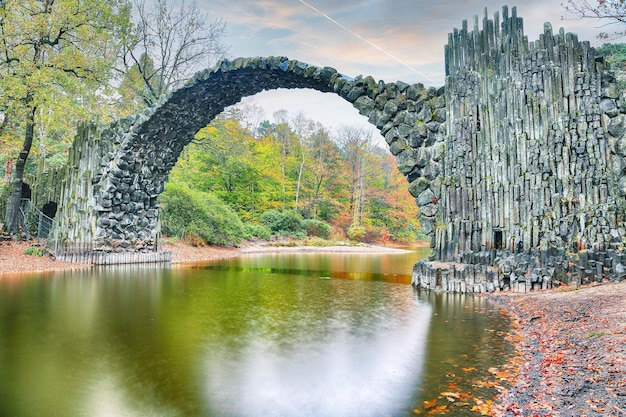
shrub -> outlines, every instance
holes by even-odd
[[[365,227],[359,225],[355,225],[353,224],[348,228],[347,233],[348,237],[352,240],[357,241],[361,241],[365,236],[367,231],[366,231]]]
[[[359,241],[367,243],[372,243],[379,242],[387,231],[384,227],[372,225],[368,225],[365,229],[365,235]]]
[[[307,235],[310,236],[319,237],[323,239],[327,239],[331,233],[331,229],[330,225],[322,221],[313,219],[307,219],[302,222],[302,226],[306,231]]]
[[[275,210],[269,210],[261,214],[259,221],[265,226],[270,229],[271,232],[275,234],[283,234],[292,235],[303,231],[302,222],[302,218],[299,214],[292,210],[281,211]]]
[[[165,235],[177,236],[195,245],[205,244],[226,245],[234,245],[240,243],[243,237],[243,224],[237,215],[224,203],[212,194],[193,190],[177,184],[168,184],[167,188],[160,197],[162,228]]]
[[[23,253],[26,255],[33,256],[38,256],[40,257],[44,255],[43,249],[39,247],[33,246],[29,246],[29,247],[25,249]]]
[[[255,237],[261,239],[267,240],[271,237],[271,233],[270,229],[265,226],[256,224],[248,223],[244,223],[244,239],[250,240]]]
[[[307,236],[306,231],[302,230],[299,231],[293,232],[292,232],[288,235],[291,237],[298,240],[304,240]]]

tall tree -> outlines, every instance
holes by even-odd
[[[236,107],[239,111],[241,123],[244,125],[249,132],[252,138],[256,139],[262,136],[262,128],[261,124],[265,121],[266,117],[265,110],[261,107],[255,104],[243,104],[239,103]]]
[[[350,192],[350,208],[352,216],[352,224],[358,226],[362,224],[365,199],[365,192],[369,176],[372,172],[372,165],[368,163],[376,148],[371,132],[359,127],[351,126],[346,126],[341,129],[340,136],[341,149],[348,166],[351,183]]]
[[[397,168],[397,163],[390,152],[382,150],[379,161],[379,168],[375,170],[374,188],[371,192],[372,196],[367,207],[367,214],[373,226],[380,227],[390,235],[395,241],[409,242],[417,240],[420,227],[418,217],[419,211],[414,199],[407,190],[407,181]]]
[[[124,78],[123,82],[128,94],[132,93],[133,99],[148,107],[154,105],[162,95],[186,81],[195,71],[214,64],[218,60],[224,57],[227,49],[222,42],[226,27],[225,21],[218,18],[209,23],[205,14],[201,13],[195,2],[188,4],[181,0],[176,7],[166,0],[134,0],[138,21],[133,32],[123,38],[125,48],[122,55],[120,71]]]
[[[309,142],[309,150],[311,161],[308,168],[311,193],[310,197],[308,210],[312,218],[316,219],[320,214],[320,205],[325,197],[330,199],[330,194],[338,184],[337,179],[341,177],[342,162],[338,147],[331,139],[327,130],[321,127],[311,135]]]
[[[304,170],[309,158],[310,140],[316,129],[323,128],[320,124],[316,125],[314,121],[305,117],[303,113],[299,112],[291,121],[296,141],[296,149],[293,151],[296,157],[295,162],[295,169],[297,176],[296,180],[295,201],[295,205],[294,209],[298,212]]]
[[[286,110],[282,109],[274,112],[273,116],[276,122],[268,133],[271,133],[269,135],[278,146],[280,150],[281,188],[282,186],[282,210],[286,209],[287,189],[289,181],[288,174],[288,167],[293,157],[293,151],[295,139],[295,135],[289,124],[289,114]]]
[[[96,91],[108,82],[112,60],[117,52],[118,28],[128,26],[130,9],[125,0],[5,0],[0,2],[0,74],[1,108],[10,110],[10,116],[23,130],[23,140],[13,173],[11,194],[7,204],[6,225],[12,234],[18,231],[18,215],[24,171],[33,143],[38,109],[45,109],[61,96],[74,97],[83,95],[87,91]]]

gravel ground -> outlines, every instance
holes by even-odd
[[[25,255],[24,252],[32,243],[20,241],[9,241],[7,242],[0,242],[0,275],[13,275],[34,272],[68,270],[91,268],[91,265],[87,264],[72,263],[57,261],[49,253],[42,256]],[[178,243],[180,244],[168,244],[164,245],[164,250],[172,252],[172,257],[173,261],[179,263],[226,258],[239,255],[243,249],[237,248],[207,247],[194,247]]]
[[[68,270],[90,268],[89,264],[81,264],[62,262],[54,260],[50,255],[39,256],[25,255],[24,251],[33,244],[23,241],[6,241],[0,243],[0,275],[11,274],[20,274],[34,272]]]

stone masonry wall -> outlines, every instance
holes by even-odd
[[[309,88],[336,94],[349,102],[373,124],[379,128],[399,164],[399,169],[410,182],[409,188],[421,208],[426,232],[433,234],[440,186],[433,186],[442,171],[444,124],[446,113],[443,89],[425,88],[422,84],[410,85],[402,82],[388,83],[361,76],[349,78],[328,67],[320,68],[283,57],[256,57],[222,61],[215,67],[198,73],[183,87],[167,96],[153,108],[146,109],[134,118],[124,119],[98,130],[85,130],[78,135],[71,154],[61,199],[62,207],[55,234],[57,241],[70,243],[85,240],[93,242],[95,250],[118,252],[130,251],[147,252],[158,250],[159,231],[157,198],[163,190],[168,175],[183,149],[193,138],[196,132],[207,124],[227,107],[246,97],[267,89],[286,88]]]

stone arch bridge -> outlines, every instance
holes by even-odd
[[[72,152],[81,155],[74,169],[81,173],[72,177],[61,198],[64,204],[58,217],[57,239],[72,242],[87,238],[95,242],[100,251],[157,251],[158,222],[157,198],[164,188],[164,183],[183,149],[200,129],[209,123],[228,106],[235,104],[243,98],[265,90],[281,88],[307,88],[336,94],[349,102],[381,131],[397,160],[399,168],[412,184],[411,189],[421,206],[432,205],[436,195],[427,186],[440,172],[441,144],[445,114],[443,89],[426,89],[421,85],[377,82],[371,77],[349,78],[328,67],[320,68],[283,57],[223,60],[213,68],[198,73],[183,87],[172,93],[160,103],[133,118],[121,120],[102,130],[86,127],[81,131]]]
[[[56,237],[58,242],[93,241],[97,251],[147,253],[158,251],[159,224],[156,200],[181,151],[197,132],[226,107],[263,90],[281,88],[308,88],[336,94],[349,102],[380,130],[408,181],[408,187],[419,207],[422,226],[431,239],[432,258],[449,264],[418,263],[414,271],[414,284],[423,288],[468,292],[513,288],[521,291],[549,287],[555,282],[581,282],[626,276],[626,198],[626,100],[608,66],[587,42],[580,42],[573,33],[554,32],[548,23],[537,41],[529,42],[515,9],[504,8],[490,19],[485,11],[481,24],[476,16],[471,30],[466,20],[449,34],[445,52],[446,86],[428,89],[420,84],[378,82],[371,77],[349,78],[328,67],[320,68],[283,57],[239,58],[198,73],[187,84],[156,105],[133,118],[121,120],[101,130],[83,126],[72,149],[57,220]]]

